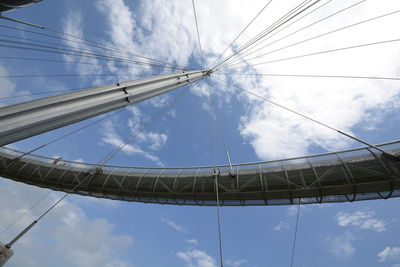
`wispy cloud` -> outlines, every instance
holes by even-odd
[[[334,237],[328,237],[324,238],[325,243],[328,245],[329,249],[330,252],[336,257],[340,259],[347,258],[351,256],[355,253],[356,249],[353,243],[356,239],[353,235],[349,233],[346,233],[341,235],[337,235]]]
[[[286,218],[282,220],[279,221],[277,225],[274,226],[274,231],[282,231],[290,229],[292,224],[294,224],[294,217],[297,216],[298,210],[299,207],[297,205],[293,205],[286,208]],[[304,205],[300,205],[300,215],[301,215],[311,210],[311,208]]]
[[[168,225],[177,231],[184,233],[189,233],[188,229],[185,228],[185,227],[170,220],[165,218],[166,217],[160,217],[160,220]]]
[[[197,247],[198,243],[198,240],[196,239],[184,239],[183,241],[191,245],[196,245]]]
[[[273,227],[274,231],[279,231],[286,230],[290,229],[290,222],[287,220],[280,220],[278,224]]]
[[[378,261],[381,262],[385,262],[395,260],[400,260],[400,247],[392,247],[388,246],[382,251],[377,254],[377,255],[379,259]]]
[[[236,260],[236,261],[234,260],[228,259],[225,261],[227,265],[235,267],[238,267],[243,264],[247,262],[247,260],[246,259]]]
[[[189,267],[216,267],[216,260],[205,252],[200,250],[191,250],[189,251],[180,251],[176,253],[177,257],[184,261],[186,266]]]
[[[84,56],[78,57],[70,55],[63,55],[66,62],[66,66],[69,71],[74,71],[80,75],[101,74],[103,73],[103,69],[99,62],[96,58],[92,57],[86,57]],[[68,34],[84,38],[83,27],[83,20],[81,12],[79,10],[75,10],[69,9],[66,17],[63,21],[63,31]],[[87,45],[83,42],[80,42],[72,38],[66,38],[64,41],[69,48],[77,51],[81,51],[87,53],[93,53],[91,47]],[[92,77],[81,77],[81,79],[88,80],[93,84],[96,85],[104,84],[105,80],[103,80],[98,76],[94,78]],[[77,58],[80,64],[76,65],[76,64],[73,65],[67,62],[70,61],[77,61]]]
[[[103,143],[111,145],[114,147],[120,146],[124,141],[118,134],[112,121],[108,120],[103,124],[104,128],[102,140]],[[126,154],[130,155],[134,155],[134,154],[142,156],[154,162],[161,166],[163,165],[159,157],[150,153],[145,151],[138,146],[134,144],[127,144],[123,146],[122,151]],[[163,140],[161,140],[156,144],[151,144],[154,145],[156,149],[157,148],[159,149]],[[166,142],[166,137],[165,140]]]

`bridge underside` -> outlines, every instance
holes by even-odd
[[[219,166],[217,171],[220,205],[230,206],[253,205],[281,205],[298,203],[300,198],[303,204],[352,201],[396,197],[400,196],[400,161],[390,158],[368,148],[350,150],[305,157],[247,164],[233,165],[233,172],[226,166]],[[19,157],[24,153],[1,147],[0,156],[0,176],[20,182],[64,192],[96,197],[127,201],[164,204],[216,206],[215,175],[212,167],[169,168],[157,168],[106,166],[99,168],[91,164],[68,161],[56,161],[51,158],[32,155]],[[400,140],[379,146],[398,153],[400,149]]]

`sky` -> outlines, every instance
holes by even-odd
[[[251,162],[306,155],[357,147],[361,144],[244,92],[224,82],[232,83],[371,143],[382,143],[398,139],[400,116],[400,81],[376,79],[356,79],[309,77],[269,76],[261,74],[304,75],[334,75],[400,77],[400,42],[396,41],[307,56],[309,54],[365,44],[399,39],[400,2],[395,0],[370,0],[364,1],[322,0],[310,9],[316,11],[291,24],[287,23],[260,41],[256,48],[242,54],[201,82],[112,159],[109,164],[133,166],[197,166],[213,164],[212,139],[209,92],[211,86],[215,102],[215,117],[216,159],[218,164],[226,164],[225,146],[233,163]],[[8,21],[0,20],[0,106],[9,105],[73,90],[177,71],[134,65],[127,61],[117,61],[14,48],[9,46],[25,46],[11,41],[51,46],[131,59],[133,53],[195,69],[202,68],[202,54],[205,68],[213,64],[219,56],[269,1],[195,1],[202,53],[200,50],[192,4],[190,0],[147,1],[110,0],[44,0],[40,3],[2,14],[119,49],[103,50],[90,43]],[[220,266],[216,207],[172,206],[115,201],[71,195],[12,247],[15,254],[6,266],[172,266],[203,267]],[[301,206],[293,266],[400,266],[400,216],[397,211],[400,203],[397,199]],[[297,210],[295,206],[262,206],[258,207],[221,207],[222,244],[224,267],[290,266]],[[84,162],[96,162],[138,129],[183,90],[178,90],[132,106],[109,117],[101,116],[8,145],[19,150],[28,151],[67,133],[101,119],[92,126],[39,150],[36,154]],[[6,243],[55,202],[63,194],[0,178],[0,242]],[[221,57],[227,57],[302,1],[294,0],[272,1]],[[45,196],[44,200],[10,228],[12,222]],[[36,31],[47,35],[38,35],[27,31]],[[49,35],[61,36],[58,40]]]

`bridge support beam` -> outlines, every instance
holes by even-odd
[[[49,97],[0,108],[0,147],[8,144],[74,123],[134,104],[170,91],[188,84],[202,79],[210,72],[206,70],[196,70],[170,74],[162,75],[92,88],[70,93]]]

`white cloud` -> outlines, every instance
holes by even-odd
[[[66,213],[63,219],[64,224],[56,228],[53,232],[53,236],[57,245],[52,249],[66,260],[71,262],[78,266],[128,266],[127,263],[117,258],[113,255],[116,250],[123,249],[132,244],[133,240],[129,235],[113,235],[114,225],[110,224],[104,219],[97,219],[91,220],[86,217],[82,210],[73,207],[70,211]]]
[[[12,94],[16,86],[10,79],[1,77],[3,78],[0,79],[0,85],[2,89],[0,92],[0,97],[4,97],[8,96]],[[8,71],[7,70],[4,66],[0,65],[0,76],[5,76],[9,75]]]
[[[149,101],[154,107],[159,108],[166,106],[171,100],[171,97],[168,95],[160,95],[154,98],[151,98]]]
[[[226,264],[230,266],[237,267],[238,267],[243,264],[247,262],[247,260],[245,259],[238,260],[236,261],[229,259],[227,261],[226,259]]]
[[[191,245],[196,245],[197,247],[198,243],[198,240],[196,239],[187,239],[183,240],[183,241]]]
[[[375,126],[391,111],[400,105],[400,98],[396,83],[364,80],[316,79],[243,76],[230,76],[229,80],[249,90],[265,96],[288,107],[303,113],[351,134],[360,125],[367,130],[380,129]],[[97,5],[98,9],[105,14],[108,24],[108,32],[114,45],[120,48],[183,65],[187,64],[192,56],[200,63],[196,31],[190,2],[174,1],[163,2],[158,0],[144,1],[134,9],[125,1],[98,0]],[[240,134],[254,149],[259,158],[263,159],[292,156],[307,154],[310,147],[317,146],[329,150],[345,148],[352,144],[350,140],[332,131],[243,93],[237,94],[235,88],[217,83],[212,83],[216,93],[216,105],[227,102],[234,96],[241,100],[247,113],[242,116],[239,123]],[[350,51],[259,66],[249,69],[252,73],[317,74],[369,75],[394,76],[398,74],[400,53],[395,46],[387,45],[357,49]],[[266,3],[260,0],[245,6],[239,1],[219,2],[207,0],[196,3],[203,50],[209,64],[216,58]],[[389,39],[393,38],[393,27],[386,25],[398,25],[398,16],[391,16],[373,23],[363,25],[278,52],[254,61],[259,62],[365,42]],[[379,0],[374,0],[342,13],[334,19],[329,19],[318,25],[266,48],[263,52],[268,51],[350,24],[400,8],[399,2],[394,0],[386,1],[384,6]],[[300,1],[270,4],[271,5],[238,40],[235,46],[242,44],[281,16]],[[266,44],[352,4],[347,2],[334,5],[328,5],[268,40]],[[203,98],[208,97],[207,85],[201,85],[192,92]],[[153,105],[158,105],[166,99],[162,97],[153,101]],[[233,48],[229,48],[225,55],[231,54]],[[246,74],[248,69],[243,69],[239,74]],[[251,56],[261,56],[259,52]]]
[[[400,247],[392,247],[388,246],[382,251],[377,254],[377,255],[379,259],[378,261],[381,262],[385,262],[395,260],[400,260]]]
[[[121,145],[124,141],[118,134],[112,121],[108,120],[104,122],[104,128],[102,141],[106,144],[112,145],[113,147],[117,147]],[[157,164],[163,166],[159,157],[143,150],[138,146],[134,144],[130,143],[123,146],[122,151],[123,152],[128,155],[139,155],[145,157],[145,158],[157,163]],[[161,148],[156,145],[155,148]],[[161,141],[163,140],[160,140],[160,147],[161,145]]]
[[[167,135],[163,133],[159,134],[161,133],[148,132],[147,137],[152,144],[151,143],[150,149],[154,150],[158,150],[162,148],[166,143],[167,139]]]
[[[177,114],[176,110],[174,109],[167,111],[167,115],[168,113],[171,117],[176,118]]]
[[[81,208],[68,200],[64,200],[16,243],[13,247],[15,253],[6,266],[115,266],[132,266],[129,262],[122,259],[125,249],[132,245],[133,240],[131,236],[114,234],[114,225],[103,218],[89,218]],[[2,228],[24,212],[45,195],[47,190],[6,180],[2,180],[0,184],[0,203],[9,203],[1,207],[0,214],[0,220]],[[1,237],[5,240],[10,240],[25,227],[35,219],[46,209],[58,199],[60,194],[54,193],[48,197],[19,221]]]
[[[277,225],[276,225],[273,227],[274,231],[282,231],[290,229],[292,224],[294,224],[294,220],[297,215],[298,211],[298,205],[292,205],[286,208],[286,217],[284,220],[280,220]],[[300,216],[306,212],[310,211],[310,207],[308,207],[304,205],[300,205]]]
[[[363,230],[370,229],[378,232],[382,232],[386,230],[386,223],[382,220],[378,219],[373,216],[375,216],[374,212],[369,212],[357,211],[351,214],[351,213],[344,212],[342,211],[337,214],[335,218],[339,226],[343,226],[342,227],[351,225]]]
[[[290,229],[290,222],[287,220],[280,220],[278,224],[273,227],[274,231],[279,231],[286,230]]]
[[[384,117],[391,108],[398,106],[399,96],[396,84],[377,81],[373,82],[365,80],[352,81],[336,79],[311,79],[266,77],[246,81],[240,76],[232,79],[250,91],[255,92],[281,104],[342,130],[351,133],[355,127],[364,124],[370,127],[377,122],[370,119],[376,116]],[[242,135],[253,147],[259,157],[264,159],[305,154],[312,145],[320,146],[328,150],[343,148],[350,145],[350,141],[333,132],[273,105],[248,97],[249,112],[242,117],[240,130]],[[323,56],[319,56],[260,66],[251,70],[256,73],[309,74],[380,75],[397,76],[399,64],[393,61],[400,57],[399,52],[393,44],[385,47],[373,47],[346,52]],[[393,38],[394,33],[385,29],[385,25],[399,20],[398,16],[380,23],[366,27],[357,28],[357,31],[348,31],[335,37],[335,43],[329,37],[291,49],[284,50],[280,53],[258,60],[258,62],[296,55],[359,43]],[[271,49],[289,44],[337,27],[336,23],[343,25],[400,8],[399,3],[395,1],[385,2],[384,9],[379,1],[371,1],[337,20],[327,21],[324,26],[320,25],[315,30],[311,29],[300,37],[293,37]],[[341,6],[324,8],[324,14],[341,8]],[[312,15],[314,21],[318,18]],[[377,34],[371,35],[371,30]],[[299,27],[304,26],[300,23]]]
[[[71,64],[66,62],[66,66],[69,71],[74,71],[81,75],[102,74],[103,72],[102,68],[97,59],[93,57],[88,57],[82,56],[78,57],[70,55],[63,55],[65,61],[71,61],[75,62],[77,61],[81,64]],[[82,15],[79,11],[75,10],[68,10],[67,17],[63,21],[63,32],[72,35],[84,38],[83,27],[83,22]],[[82,51],[85,53],[93,53],[91,47],[73,38],[67,38],[67,40],[64,40],[65,44],[71,49],[78,51]],[[102,79],[98,76],[94,77],[81,77],[82,80],[86,81],[90,81],[94,85],[98,85],[103,84],[107,81]]]
[[[191,250],[184,252],[180,251],[176,254],[178,258],[182,259],[187,267],[217,267],[215,259],[206,253],[206,252],[198,250]]]
[[[166,217],[160,217],[160,220],[168,225],[177,231],[184,233],[189,233],[189,232],[185,227],[170,220],[165,218]]]
[[[11,96],[14,92],[16,87],[15,83],[13,83],[10,79],[3,77],[1,78],[0,79],[0,88],[2,88],[0,91],[0,98],[7,97]],[[5,76],[9,75],[8,71],[7,70],[4,66],[0,65],[0,76]],[[0,99],[0,107],[2,106],[1,102],[3,101]]]
[[[353,244],[353,243],[356,239],[353,235],[349,233],[346,233],[342,235],[338,235],[334,237],[329,237],[325,238],[325,241],[328,246],[331,253],[338,258],[341,259],[349,257],[354,254],[356,250]]]

